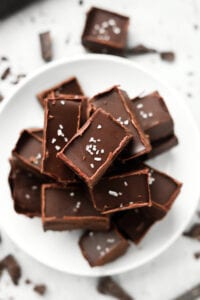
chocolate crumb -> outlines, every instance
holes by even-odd
[[[10,67],[7,67],[4,71],[1,76],[1,80],[5,80],[7,77],[11,72],[11,71]]]
[[[6,56],[2,56],[1,59],[1,61],[8,61],[9,60]]]
[[[191,238],[196,239],[200,241],[200,223],[195,223],[190,229],[189,231],[183,233],[183,235]]]
[[[17,76],[16,74],[16,79],[13,81],[10,82],[13,84],[18,84],[20,82],[21,78],[25,78],[26,76],[26,74],[18,74]]]
[[[198,285],[187,291],[183,294],[180,296],[176,298],[173,299],[175,300],[194,300],[198,298],[199,296],[200,298],[200,284],[198,284]]]
[[[169,62],[173,62],[175,59],[175,53],[171,51],[167,51],[165,52],[160,52],[160,55],[161,59]]]
[[[18,263],[17,261],[13,255],[9,255],[0,261],[0,273],[2,273],[5,269],[8,272],[12,280],[15,285],[18,285],[19,280],[21,277],[21,268]]]
[[[111,278],[113,277],[106,276],[108,277],[103,277],[99,279],[97,287],[97,290],[102,294],[104,294],[112,296],[116,298],[116,299],[123,300],[133,300],[134,298],[127,294],[125,290],[117,283]]]
[[[44,61],[48,62],[52,60],[52,47],[51,36],[49,31],[39,34],[40,39],[41,51],[42,57],[44,60]]]
[[[44,295],[46,293],[46,289],[47,289],[45,285],[41,284],[39,285],[35,285],[35,287],[33,289],[35,292],[41,295]]]
[[[0,102],[4,99],[3,95],[0,93]]]
[[[83,0],[79,0],[79,5],[83,5]]]
[[[194,254],[195,259],[199,259],[200,257],[200,251],[195,253]]]
[[[26,279],[25,282],[27,285],[32,283],[30,279]]]
[[[152,53],[156,53],[159,52],[155,49],[146,47],[145,45],[141,44],[138,45],[132,48],[128,48],[126,52],[127,52],[128,55],[140,55]]]

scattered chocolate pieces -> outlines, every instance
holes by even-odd
[[[171,51],[167,51],[165,52],[160,52],[160,55],[161,59],[169,62],[173,62],[175,59],[175,53]]]
[[[18,285],[19,280],[21,277],[21,268],[17,261],[13,255],[9,255],[4,258],[4,259],[0,261],[0,273],[5,270],[8,272],[12,280],[15,285]]]
[[[126,291],[117,283],[111,278],[113,277],[106,276],[108,277],[103,277],[99,279],[97,287],[97,290],[102,294],[104,294],[112,296],[116,298],[116,299],[123,300],[132,300],[134,299],[132,296],[128,295]]]
[[[200,284],[197,285],[180,296],[176,298],[172,299],[175,300],[195,300],[199,299],[200,295]]]
[[[10,67],[7,67],[3,72],[1,76],[1,80],[5,80],[7,77],[11,72],[11,71]]]
[[[140,55],[152,53],[158,53],[158,51],[156,49],[150,48],[142,44],[140,44],[134,47],[130,48],[129,47],[126,51],[127,55]]]
[[[47,289],[46,285],[42,284],[38,284],[40,285],[35,285],[33,289],[34,291],[40,295],[44,295],[45,294]]]
[[[44,61],[48,62],[52,60],[52,47],[51,36],[49,31],[42,33],[39,35],[40,39],[41,51],[42,57],[44,60]]]
[[[191,238],[196,239],[200,241],[200,223],[195,223],[190,229],[189,231],[183,233],[183,235]]]

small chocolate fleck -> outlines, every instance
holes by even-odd
[[[42,57],[44,60],[44,61],[48,62],[52,60],[52,45],[51,36],[49,31],[39,34],[40,39],[41,51]]]
[[[47,285],[41,284],[37,285],[35,285],[33,289],[35,292],[41,295],[44,295],[45,294],[47,289],[46,286]]]
[[[4,99],[3,95],[0,93],[0,102]]]
[[[79,0],[79,5],[83,5],[83,0]]]
[[[97,290],[102,294],[104,294],[112,296],[116,298],[116,299],[123,300],[133,300],[134,298],[127,294],[127,292],[117,283],[111,278],[113,277],[106,276],[108,277],[103,277],[99,279],[97,287]]]
[[[27,285],[32,283],[33,282],[29,279],[26,279],[25,282]]]
[[[21,78],[25,78],[26,76],[26,74],[18,74],[17,76],[16,74],[16,79],[10,83],[14,84],[18,84],[20,82]]]
[[[195,252],[194,255],[195,259],[199,259],[200,257],[200,250],[199,252]]]
[[[189,231],[183,233],[183,235],[191,238],[196,239],[200,241],[200,223],[195,223],[189,230]]]
[[[157,53],[158,51],[156,49],[150,48],[142,44],[140,44],[136,46],[131,48],[128,48],[126,52],[129,55],[140,55],[152,53]]]
[[[1,76],[1,80],[5,80],[7,77],[11,72],[11,71],[10,67],[7,67],[3,72]]]
[[[160,55],[161,59],[169,62],[173,62],[175,59],[175,53],[171,51],[162,51],[164,52],[160,52]]]
[[[0,273],[1,275],[2,271],[7,270],[12,280],[15,285],[18,285],[19,280],[21,277],[21,268],[17,261],[13,255],[9,255],[0,261]]]
[[[1,59],[1,61],[8,61],[9,60],[8,57],[4,56],[2,56]]]

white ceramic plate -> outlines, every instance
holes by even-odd
[[[187,108],[181,100],[163,84],[138,66],[125,59],[104,55],[86,55],[49,64],[27,79],[17,90],[11,98],[2,105],[0,116],[0,199],[0,223],[12,240],[26,252],[39,261],[58,270],[73,274],[93,276],[111,275],[126,271],[140,266],[155,257],[169,247],[183,231],[196,208],[200,190],[199,178],[200,160],[200,140],[197,128]],[[26,127],[43,126],[43,110],[35,98],[35,94],[48,87],[73,75],[77,76],[86,94],[90,96],[115,84],[120,84],[132,96],[139,94],[143,91],[148,92],[157,89],[163,96],[175,121],[177,135],[180,141],[179,146],[151,161],[152,165],[170,174],[184,183],[181,193],[172,209],[166,218],[153,227],[138,247],[132,245],[124,256],[114,262],[101,267],[91,268],[81,254],[78,245],[79,232],[48,232],[44,233],[39,218],[30,219],[15,213],[13,208],[7,180],[9,169],[8,158],[21,130]]]

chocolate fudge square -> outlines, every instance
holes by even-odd
[[[37,174],[41,174],[41,169],[42,149],[42,144],[41,139],[34,134],[34,132],[32,135],[32,129],[26,129],[21,132],[21,133],[16,145],[12,152],[12,155],[18,159],[26,168],[28,168]]]
[[[67,182],[75,180],[75,176],[73,172],[56,156],[59,151],[63,148],[72,137],[76,133],[80,126],[81,102],[74,100],[70,97],[71,98],[64,98],[60,97],[62,98],[48,99],[45,100],[45,116],[43,148],[42,165],[42,171],[46,174],[60,182]]]
[[[97,212],[93,206],[88,192],[84,188],[81,184],[77,184],[72,186],[65,187],[57,184],[48,184],[42,186],[42,216],[43,226],[45,230],[55,230],[59,231],[75,229],[107,230],[109,229],[109,217],[104,216]]]
[[[25,215],[29,217],[41,216],[41,185],[44,181],[29,170],[22,167],[16,159],[10,159],[11,168],[9,178],[9,183],[14,204],[14,208],[17,213]]]
[[[77,78],[75,77],[71,77],[66,80],[43,91],[36,95],[41,105],[43,106],[45,105],[44,100],[50,96],[55,97],[59,96],[60,94],[69,95],[84,95],[83,91]]]
[[[161,172],[152,167],[145,165],[145,167],[147,167],[149,171],[149,184],[152,201],[152,205],[150,208],[146,208],[146,207],[142,209],[145,214],[150,218],[157,220],[159,220],[163,218],[167,213],[171,207],[180,192],[182,185],[182,183],[163,172]]]
[[[91,196],[95,207],[99,210],[104,214],[111,213],[124,210],[136,208],[136,207],[151,206],[151,200],[148,179],[149,181],[148,169],[139,170],[139,171],[108,177],[102,178],[94,187],[91,191]]]
[[[129,23],[129,18],[125,16],[109,11],[103,9],[92,7],[87,14],[86,24],[82,36],[82,44],[89,50],[93,52],[108,53],[119,55],[123,55],[125,51],[127,42],[128,29]]]
[[[139,121],[144,131],[149,137],[151,142],[159,141],[160,140],[173,135],[174,133],[174,124],[172,118],[166,105],[163,99],[157,91],[154,92],[143,97],[137,97],[131,101],[133,110]]]
[[[135,209],[127,211],[126,211],[122,213],[119,213],[114,216],[114,221],[117,226],[118,229],[125,238],[129,239],[136,244],[140,243],[140,242],[144,237],[150,229],[156,222],[156,220],[147,217],[144,213],[142,209]]]
[[[131,139],[131,135],[126,128],[119,123],[108,114],[99,108],[90,118],[71,140],[62,151],[58,153],[58,157],[68,166],[81,178],[85,181],[90,188],[96,184],[117,156],[124,148]]]
[[[91,267],[103,265],[115,260],[119,257],[123,255],[126,251],[129,245],[128,241],[124,238],[116,228],[113,228],[108,231],[104,232],[98,231],[96,232],[92,231],[88,231],[81,236],[79,243],[80,247],[83,255],[89,263]]]
[[[124,160],[127,160],[135,158],[149,152],[151,148],[149,140],[143,131],[134,114],[132,111],[131,102],[127,94],[117,86],[114,86],[109,89],[98,94],[93,97],[90,101],[92,105],[93,109],[101,108],[112,115],[118,122],[127,127],[127,128],[132,134],[132,141],[124,152],[122,156]]]

